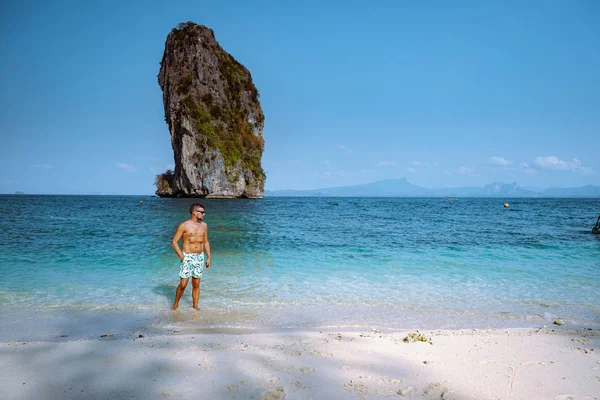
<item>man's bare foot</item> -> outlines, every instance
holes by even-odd
[[[198,311],[201,309],[197,306],[196,307],[192,307],[197,311]]]
[[[178,304],[175,304],[172,306],[172,310],[177,310],[178,306]]]

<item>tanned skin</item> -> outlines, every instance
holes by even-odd
[[[181,223],[178,228],[172,240],[172,247],[183,262],[184,256],[183,252],[188,253],[206,253],[206,258],[205,267],[208,269],[211,263],[211,258],[210,247],[208,239],[208,227],[206,223],[201,220],[204,218],[204,208],[200,207],[194,207],[191,212],[191,218]],[[192,277],[192,292],[193,308],[198,310],[198,304],[200,293],[200,278],[196,278]],[[181,278],[176,293],[176,297],[172,309],[176,310],[190,278]],[[182,239],[182,249],[179,248],[179,239]]]

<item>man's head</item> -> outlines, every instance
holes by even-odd
[[[194,215],[200,220],[204,218],[204,211],[205,209],[203,204],[195,203],[190,206],[190,213],[193,217]]]

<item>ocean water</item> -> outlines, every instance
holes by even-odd
[[[42,340],[93,336],[102,333],[129,334],[136,331],[191,332],[231,329],[235,331],[302,329],[310,330],[479,328],[536,327],[561,319],[567,327],[600,327],[600,236],[589,233],[600,213],[600,199],[510,199],[510,208],[503,208],[504,198],[460,198],[448,201],[438,198],[267,198],[260,200],[172,199],[138,196],[5,196],[0,196],[0,340]],[[169,311],[178,281],[178,259],[169,244],[178,224],[189,217],[189,205],[195,201],[204,202],[214,265],[205,271],[201,284],[200,313],[191,310],[191,284],[187,289],[177,312]]]

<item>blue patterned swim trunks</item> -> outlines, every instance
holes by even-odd
[[[184,259],[180,266],[180,270],[179,274],[180,278],[189,278],[190,276],[194,278],[202,278],[202,274],[205,264],[204,253],[184,253]]]

